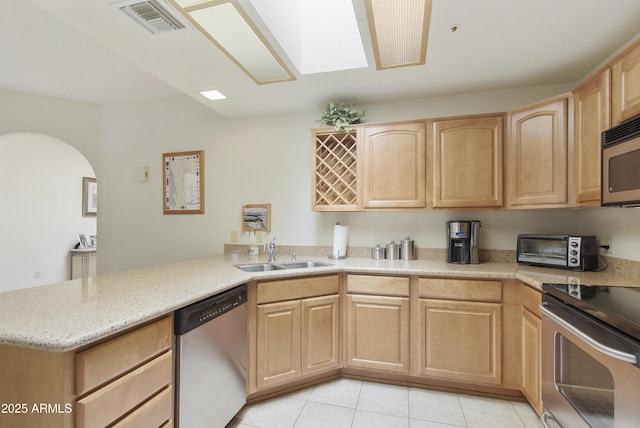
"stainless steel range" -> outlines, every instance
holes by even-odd
[[[549,428],[549,420],[554,420],[564,428],[590,427],[595,428],[616,428],[637,427],[640,422],[640,288],[553,284],[543,284],[542,321],[542,397],[547,411],[542,418],[543,424]]]

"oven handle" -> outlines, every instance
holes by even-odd
[[[549,424],[548,425],[548,420],[554,420],[557,424],[557,420],[548,412],[544,412],[541,417],[541,421],[542,425],[546,428],[551,428]]]
[[[613,358],[632,364],[637,364],[637,360],[635,355],[612,348],[597,341],[587,334],[578,329],[562,318],[554,313],[548,308],[548,304],[545,302],[539,306],[541,313],[560,325],[572,333],[598,351]]]

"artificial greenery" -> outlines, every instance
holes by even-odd
[[[361,122],[366,112],[358,113],[357,109],[353,109],[354,103],[347,104],[347,103],[330,103],[326,107],[326,108],[318,122],[324,125],[333,126],[336,131],[350,131],[355,129],[349,125],[362,123]]]

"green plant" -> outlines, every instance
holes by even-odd
[[[326,107],[320,119],[318,122],[324,125],[333,126],[336,131],[350,131],[354,129],[351,125],[360,123],[366,112],[358,113],[357,109],[353,109],[354,103],[346,104],[348,103],[329,103]]]

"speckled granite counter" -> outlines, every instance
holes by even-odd
[[[328,267],[271,271],[250,274],[235,268],[233,264],[266,261],[264,257],[251,257],[235,253],[155,266],[109,274],[83,280],[75,280],[9,292],[0,294],[0,344],[62,352],[74,349],[238,285],[259,278],[267,279],[336,272],[414,275],[473,278],[518,279],[536,288],[547,282],[619,286],[640,286],[639,279],[605,272],[577,272],[519,266],[515,263],[489,262],[476,265],[454,265],[432,260],[396,261],[361,258],[349,258],[337,261],[319,257],[299,257],[300,260],[316,260],[330,263]]]

